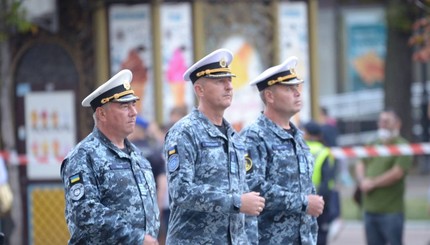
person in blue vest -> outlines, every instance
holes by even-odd
[[[331,220],[330,199],[331,201],[334,186],[335,162],[333,157],[330,153],[330,149],[322,143],[322,132],[321,127],[318,123],[311,121],[306,123],[303,128],[305,133],[304,138],[310,149],[310,151],[314,157],[314,171],[312,176],[312,180],[316,188],[318,194],[322,196],[325,201],[324,210],[322,214],[317,218],[318,228],[319,226],[318,232],[317,245],[323,245],[327,244],[327,238]]]

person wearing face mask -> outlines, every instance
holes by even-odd
[[[404,209],[405,180],[408,172],[412,165],[413,160],[411,156],[381,156],[362,159],[355,166],[356,177],[362,194],[362,206],[364,213],[364,218],[366,239],[368,245],[387,244],[395,245],[403,243]],[[380,113],[378,121],[378,138],[370,145],[381,145],[408,144],[408,141],[399,135],[401,124],[401,120],[393,110],[385,110]]]

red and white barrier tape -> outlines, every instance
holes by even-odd
[[[335,158],[341,159],[348,158],[363,158],[367,157],[388,156],[413,155],[421,155],[430,154],[430,143],[417,143],[413,144],[386,145],[363,146],[351,147],[335,147],[331,148],[331,152]]]
[[[338,159],[355,158],[375,157],[382,156],[389,156],[412,155],[423,155],[430,154],[430,143],[414,143],[412,144],[384,145],[365,146],[345,147],[334,147],[330,148],[331,152],[334,157]],[[18,165],[26,165],[28,161],[26,155],[18,155],[13,153],[5,152],[0,152],[0,157],[3,157],[9,164]]]
[[[4,152],[0,152],[0,157],[2,157],[8,164],[15,165],[26,165],[27,163],[27,159],[26,155],[19,155],[15,152],[10,152],[2,151]]]

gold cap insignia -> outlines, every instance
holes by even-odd
[[[128,82],[124,82],[123,85],[126,90],[129,90],[131,87],[130,83]]]
[[[227,63],[225,59],[223,59],[225,58],[221,59],[219,63],[221,67],[226,67],[227,65]]]

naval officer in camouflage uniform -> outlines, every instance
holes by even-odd
[[[159,212],[157,204],[155,183],[150,164],[138,149],[125,138],[134,131],[137,113],[135,105],[138,100],[130,86],[133,74],[128,70],[122,70],[108,81],[93,92],[81,102],[84,107],[91,106],[94,111],[95,126],[92,132],[73,149],[64,160],[61,167],[61,175],[65,189],[66,208],[65,215],[71,237],[68,244],[131,244],[135,245],[148,244],[158,244],[157,240],[159,225]]]
[[[194,91],[199,101],[199,105],[189,114],[175,124],[167,133],[164,148],[167,161],[170,204],[171,212],[167,237],[167,244],[171,245],[184,244],[199,244],[236,245],[249,244],[245,228],[245,214],[254,216],[258,215],[264,206],[264,199],[255,192],[248,192],[245,176],[245,150],[243,141],[227,121],[223,117],[224,110],[230,106],[233,94],[232,81],[233,75],[228,66],[232,60],[232,53],[225,49],[219,49],[206,56],[189,68],[184,75],[184,79],[193,83]],[[255,228],[254,235],[258,234]]]
[[[324,202],[322,197],[315,195],[315,189],[312,182],[313,164],[313,158],[304,140],[303,135],[290,120],[303,107],[298,86],[302,83],[294,71],[297,61],[297,57],[291,57],[281,64],[266,70],[249,84],[257,86],[265,108],[263,112],[256,121],[242,130],[241,135],[245,137],[248,152],[247,161],[247,180],[251,190],[259,192],[266,200],[266,206],[258,218],[259,240],[259,245],[297,244],[301,245],[316,244],[317,240],[317,226],[316,217],[322,213]]]

